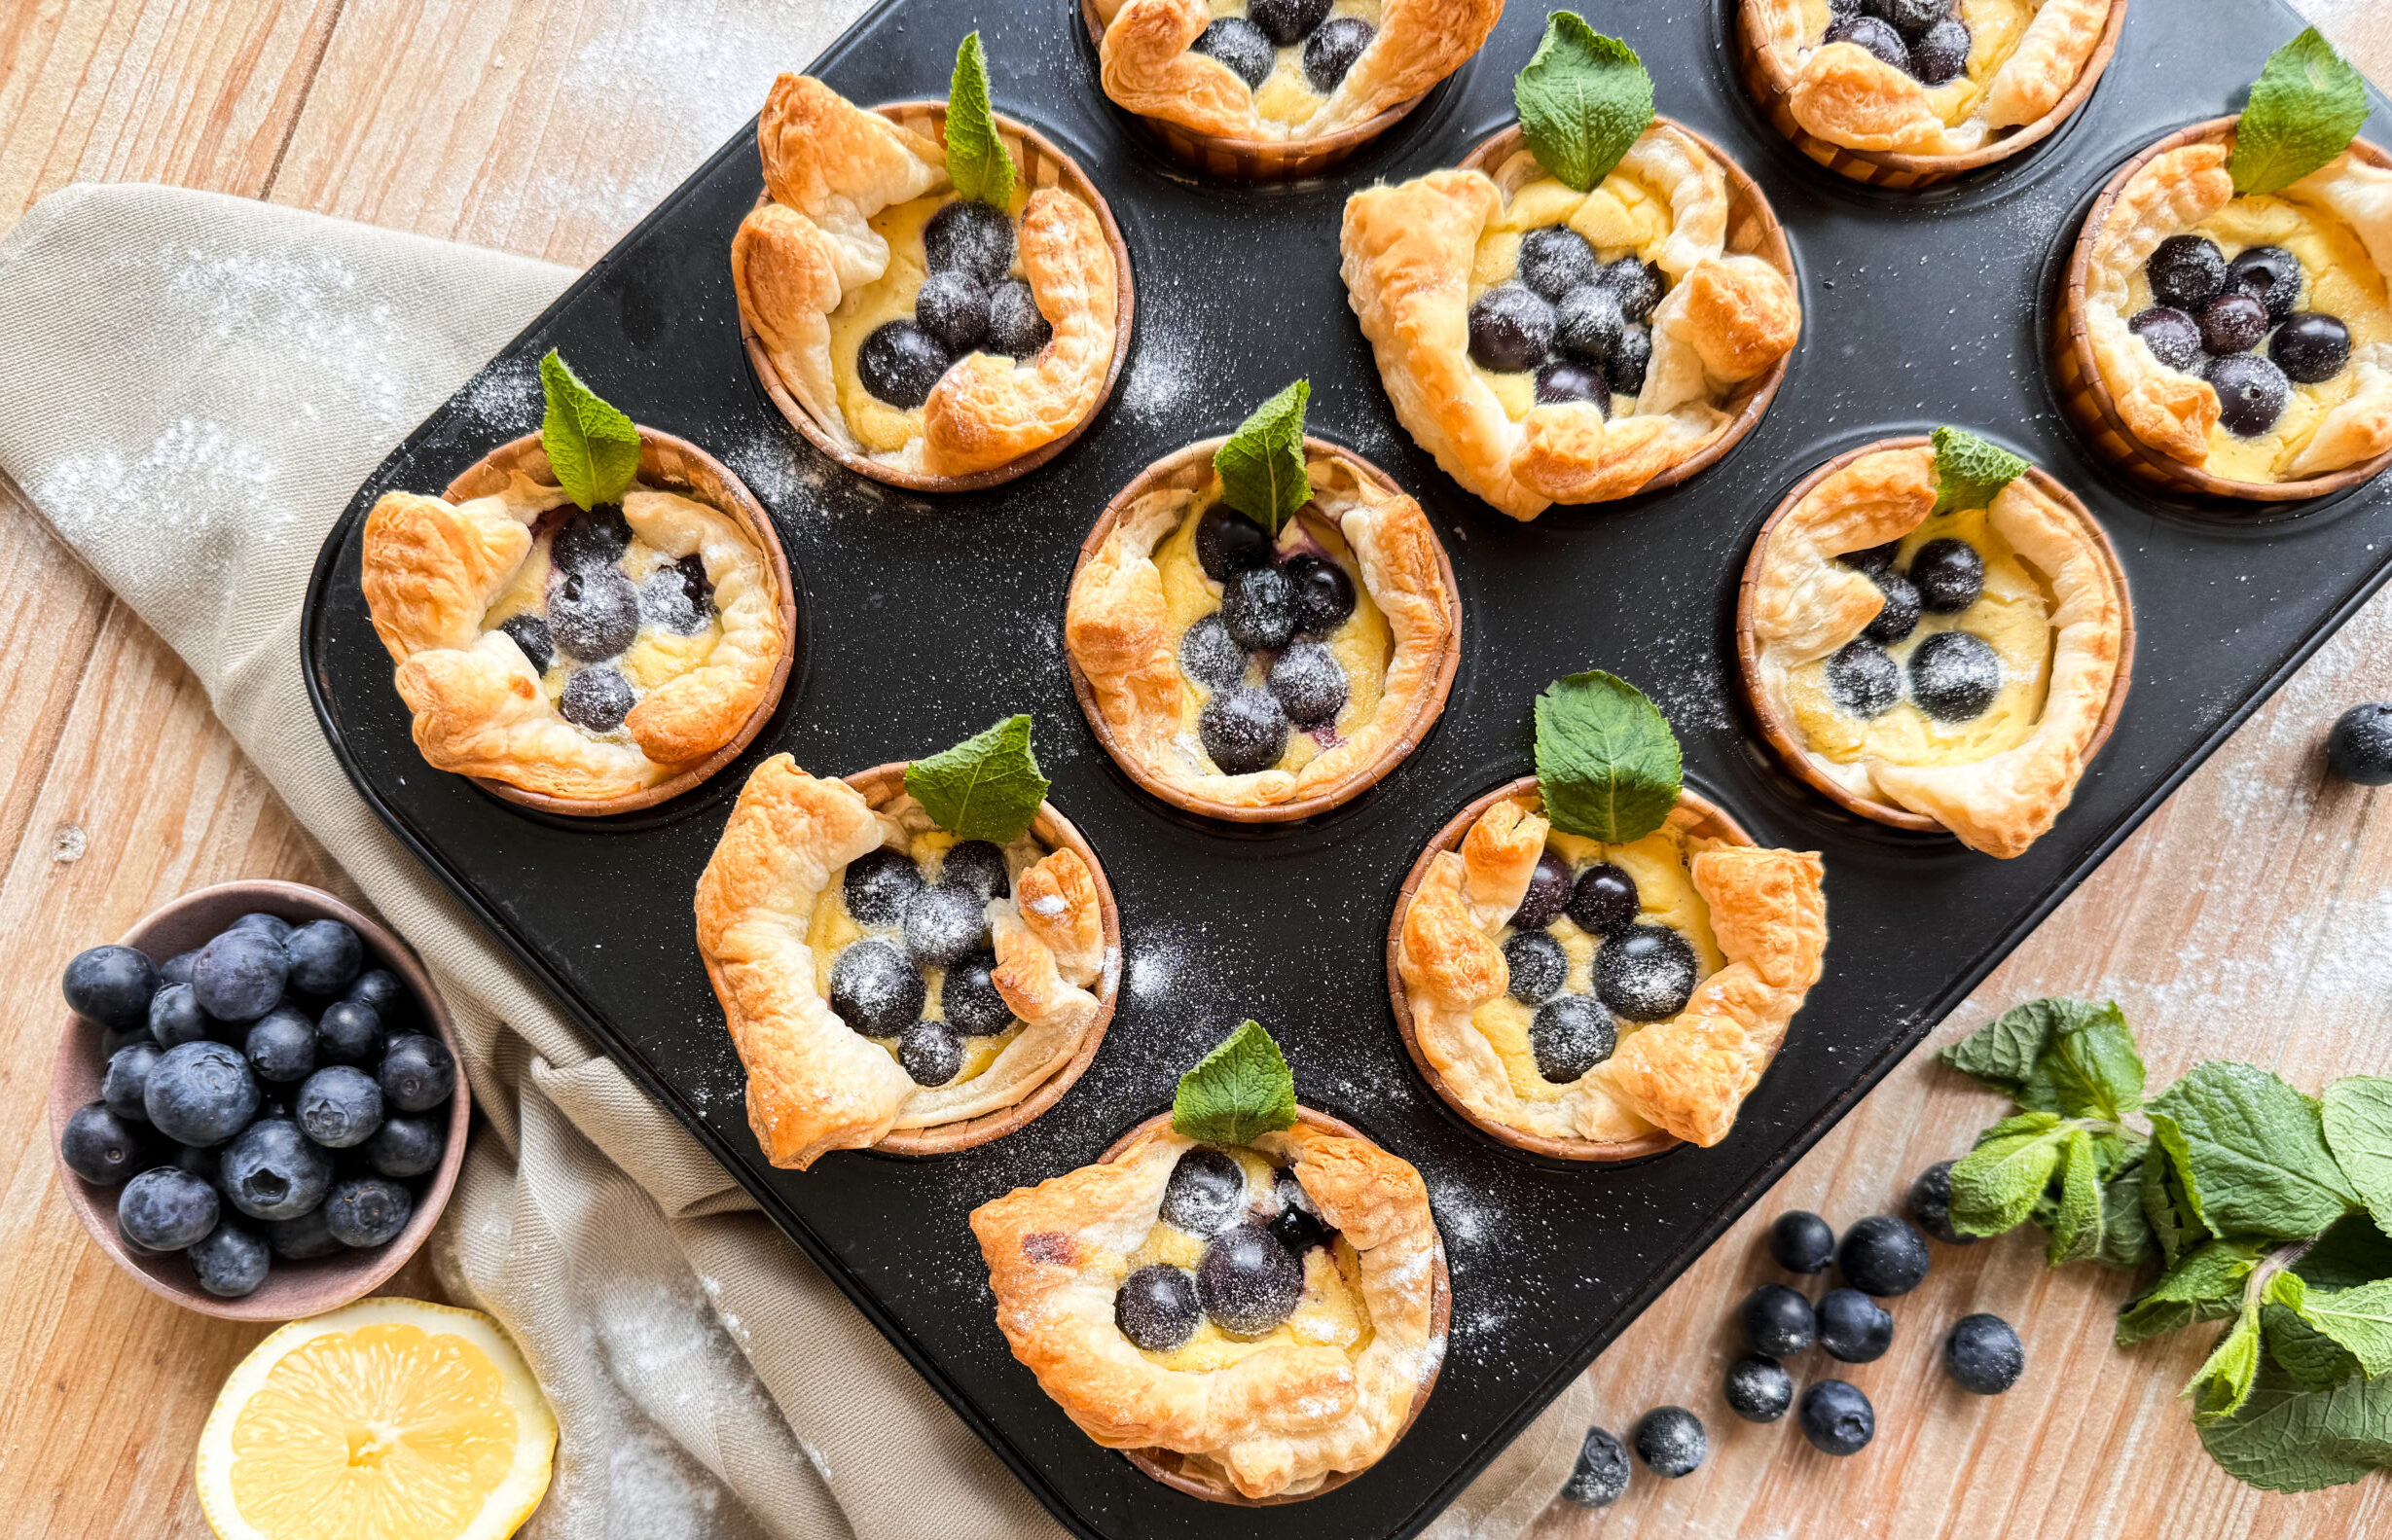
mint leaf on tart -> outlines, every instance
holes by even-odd
[[[1020,837],[1033,821],[1051,784],[1040,770],[1031,746],[1033,721],[1028,714],[1017,714],[937,755],[912,762],[905,773],[905,786],[940,827],[964,840],[985,840],[1002,845]]]
[[[2236,195],[2262,195],[2275,193],[2329,163],[2347,149],[2369,115],[2362,78],[2312,26],[2273,53],[2250,89],[2248,103],[2240,118],[2228,166]]]
[[[1264,1134],[1288,1128],[1297,1121],[1291,1071],[1273,1038],[1254,1021],[1249,1020],[1179,1080],[1173,1107],[1173,1127],[1181,1136],[1211,1145],[1246,1145]]]
[[[1004,208],[1010,201],[1016,179],[1016,167],[999,135],[992,110],[989,79],[980,34],[975,30],[964,37],[958,49],[945,124],[948,175],[960,196]]]
[[[1313,496],[1305,459],[1305,423],[1311,390],[1308,379],[1298,379],[1257,409],[1216,450],[1213,461],[1222,486],[1222,502],[1251,518],[1274,537]]]
[[[2149,1115],[2207,1224],[2220,1233],[2297,1240],[2315,1236],[2360,1202],[2326,1145],[2316,1103],[2268,1071],[2242,1062],[2213,1061],[2201,1064],[2152,1103]],[[2182,1146],[2168,1144],[2172,1132]]]
[[[1610,673],[1592,670],[1558,679],[1539,695],[1535,706],[1535,760],[1546,817],[1554,828],[1612,844],[1630,842],[1661,827],[1677,804],[1682,787],[1683,762],[1680,746],[1664,715],[1640,690]]]
[[[1551,13],[1537,52],[1515,79],[1514,95],[1524,139],[1544,169],[1578,193],[1590,192],[1610,173],[1653,120],[1652,81],[1635,52],[1622,41],[1597,33],[1581,16],[1568,10]]]
[[[560,485],[576,504],[585,510],[618,501],[636,476],[640,454],[639,432],[631,419],[589,388],[553,348],[541,357],[539,366],[546,405],[540,438]]]
[[[1932,436],[1939,481],[1935,514],[1986,506],[1997,492],[2030,468],[2030,462],[1965,430],[1946,425],[1936,428]]]
[[[2328,1084],[2322,1097],[2322,1126],[2326,1141],[2342,1171],[2382,1232],[2392,1236],[2392,1079],[2355,1075]]]

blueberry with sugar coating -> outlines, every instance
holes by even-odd
[[[1880,577],[1890,571],[1899,555],[1901,541],[1895,540],[1873,547],[1843,553],[1835,558],[1838,562],[1876,577]]]
[[[1052,336],[1052,326],[1040,309],[1034,293],[1028,282],[1020,279],[1002,279],[992,289],[989,302],[988,324],[983,342],[984,350],[1021,360],[1034,355],[1046,346]]]
[[[2281,368],[2267,359],[2247,353],[2210,360],[2205,376],[2220,398],[2220,422],[2238,437],[2259,437],[2274,427],[2289,401],[2289,382]]]
[[[2257,298],[2230,288],[2208,304],[2200,314],[2201,340],[2205,349],[2213,355],[2237,354],[2255,347],[2265,335],[2270,324],[2265,304]]]
[[[1210,1236],[1229,1226],[1246,1206],[1247,1188],[1243,1165],[1226,1151],[1199,1145],[1184,1152],[1174,1166],[1161,1201],[1160,1218],[1193,1235]]]
[[[851,1028],[867,1037],[893,1037],[920,1019],[926,996],[926,985],[921,972],[888,941],[869,940],[857,943],[839,953],[833,964],[828,999],[832,1009]]]
[[[2014,1329],[2001,1317],[1988,1313],[1974,1313],[1956,1322],[1946,1337],[1943,1353],[1945,1367],[1951,1379],[1965,1390],[1977,1395],[1996,1395],[2005,1392],[2018,1380],[2024,1370],[2023,1346]]]
[[[388,1118],[358,1150],[372,1171],[395,1179],[407,1179],[422,1175],[438,1166],[445,1152],[446,1132],[444,1122],[417,1116],[399,1115]]]
[[[1847,43],[1860,48],[1891,66],[1906,73],[1914,73],[1908,47],[1900,34],[1892,25],[1875,17],[1864,15],[1834,21],[1826,30],[1823,40],[1826,44]]]
[[[1533,1016],[1528,1035],[1540,1075],[1550,1084],[1568,1084],[1578,1080],[1597,1064],[1609,1059],[1616,1045],[1616,1026],[1610,1012],[1595,998],[1580,994],[1565,994],[1543,1003]]]
[[[1939,21],[1948,18],[1953,8],[1948,0],[1864,0],[1862,11],[1890,24],[1907,40],[1920,37]]]
[[[453,1092],[455,1074],[454,1058],[442,1041],[431,1035],[411,1033],[391,1039],[376,1077],[387,1106],[406,1113],[422,1113],[447,1101]]]
[[[631,645],[640,626],[637,591],[619,567],[596,565],[563,573],[551,591],[548,616],[552,638],[558,650],[568,658],[588,664],[615,658]]]
[[[2356,785],[2376,786],[2392,784],[2392,702],[2367,702],[2350,708],[2336,721],[2328,735],[2327,755],[2329,770],[2336,775]]]
[[[1931,614],[1958,614],[1975,603],[1983,592],[1985,568],[1981,555],[1968,542],[1948,536],[1925,542],[1913,555],[1908,571],[1909,582],[1915,587],[1920,606]]]
[[[915,315],[919,328],[950,357],[961,357],[978,347],[989,330],[990,297],[987,286],[969,273],[952,269],[928,274],[917,292]]]
[[[219,1196],[209,1184],[170,1164],[145,1170],[127,1181],[119,1198],[116,1219],[123,1237],[149,1252],[178,1251],[196,1243],[216,1227],[220,1211]]]
[[[900,1065],[918,1086],[937,1087],[951,1083],[961,1068],[962,1049],[960,1038],[945,1021],[924,1019],[907,1027],[898,1036],[898,1060]]]
[[[1871,576],[1880,592],[1884,603],[1862,632],[1864,638],[1888,647],[1907,638],[1915,628],[1922,610],[1921,593],[1911,579],[1902,574],[1889,571]]]
[[[60,1152],[63,1163],[83,1180],[109,1186],[130,1175],[143,1151],[138,1128],[115,1113],[103,1101],[92,1101],[78,1109],[69,1118],[60,1137]]]
[[[303,1081],[316,1066],[318,1027],[301,1012],[286,1003],[250,1025],[243,1037],[243,1053],[253,1071],[262,1081],[280,1084]]]
[[[1009,872],[1003,850],[992,842],[981,840],[961,841],[949,847],[941,859],[938,881],[942,887],[974,895],[983,903],[1009,895],[1011,891]]]
[[[1576,231],[1557,225],[1532,231],[1521,239],[1517,257],[1517,276],[1522,283],[1547,301],[1559,303],[1576,288],[1591,286],[1600,265],[1594,247]]]
[[[1282,567],[1294,591],[1298,635],[1323,638],[1332,633],[1350,618],[1358,605],[1354,581],[1338,563],[1311,553],[1300,553],[1288,558]]]
[[[1606,938],[1617,935],[1635,923],[1641,909],[1640,892],[1632,876],[1617,865],[1606,862],[1593,864],[1578,874],[1570,893],[1567,912],[1573,922],[1588,934]]]
[[[315,1070],[301,1086],[293,1104],[298,1127],[310,1140],[329,1149],[349,1149],[361,1144],[381,1126],[384,1116],[384,1098],[379,1083],[356,1065],[334,1065]]]
[[[1337,17],[1323,24],[1304,45],[1301,60],[1308,83],[1321,95],[1332,94],[1376,34],[1368,22],[1354,17]]]
[[[1753,1422],[1771,1422],[1784,1415],[1794,1402],[1794,1381],[1789,1372],[1775,1359],[1762,1354],[1753,1354],[1737,1361],[1727,1370],[1722,1396],[1736,1415]]]
[[[1650,329],[1642,323],[1631,322],[1625,325],[1607,371],[1613,393],[1635,398],[1643,391],[1651,354]]]
[[[1178,657],[1182,672],[1191,680],[1216,693],[1244,682],[1249,660],[1247,654],[1231,636],[1217,614],[1202,617],[1183,634]]]
[[[271,1252],[267,1240],[253,1230],[225,1221],[185,1250],[196,1279],[204,1291],[218,1298],[240,1298],[254,1292],[265,1280],[271,1269]]]
[[[924,237],[926,266],[931,272],[960,271],[979,280],[984,286],[994,286],[1007,274],[1015,258],[1015,234],[1011,219],[1004,211],[978,199],[958,198],[941,206],[924,225]]]
[[[132,948],[111,945],[89,949],[70,959],[62,978],[62,990],[71,1009],[110,1029],[128,1031],[145,1024],[152,997],[161,985],[158,970],[147,955]]]
[[[358,999],[344,999],[327,1006],[317,1021],[315,1057],[324,1064],[367,1065],[380,1060],[386,1038],[381,1013]]]
[[[655,626],[677,635],[694,635],[706,629],[713,615],[712,588],[705,573],[703,559],[696,553],[658,566],[637,590],[639,611],[643,624]]]
[[[353,929],[338,919],[325,918],[311,921],[295,929],[285,946],[289,965],[287,977],[288,985],[309,995],[332,995],[344,990],[357,976],[363,964],[363,944]]]
[[[212,1145],[232,1136],[253,1119],[263,1098],[261,1086],[241,1056],[224,1043],[204,1041],[186,1044],[166,1052],[151,1069],[144,1088],[143,1106],[151,1124],[166,1136],[191,1145]]]
[[[1649,1411],[1637,1424],[1632,1438],[1637,1453],[1654,1473],[1674,1479],[1684,1477],[1699,1467],[1708,1455],[1708,1438],[1699,1416],[1682,1406],[1666,1405]]]
[[[1824,1271],[1834,1258],[1834,1236],[1831,1229],[1818,1214],[1795,1209],[1782,1215],[1771,1225],[1767,1246],[1773,1259],[1782,1268],[1800,1274],[1814,1274]]]
[[[1291,1314],[1302,1294],[1303,1266],[1263,1225],[1239,1224],[1215,1236],[1206,1244],[1197,1267],[1196,1285],[1199,1303],[1217,1326],[1230,1335],[1250,1338],[1268,1333]]]
[[[993,976],[997,961],[993,952],[981,950],[948,968],[941,985],[941,1014],[955,1030],[965,1035],[988,1035],[1005,1031],[1014,1021],[1012,1010],[997,987]]]
[[[843,900],[850,916],[862,925],[892,927],[902,924],[906,904],[924,885],[918,867],[908,854],[892,847],[880,846],[849,862],[843,880]]]
[[[1893,709],[1900,701],[1902,685],[1899,665],[1875,643],[1864,637],[1849,642],[1830,657],[1823,671],[1830,698],[1840,709],[1863,720],[1872,720]]]
[[[991,931],[986,900],[971,891],[931,886],[914,895],[908,902],[903,928],[905,950],[921,966],[948,966],[989,946]]]
[[[1200,515],[1193,542],[1198,560],[1208,577],[1222,584],[1238,573],[1269,565],[1274,561],[1276,548],[1270,535],[1251,518],[1225,503],[1214,503]]]
[[[222,1152],[217,1177],[227,1199],[242,1213],[263,1220],[291,1219],[321,1203],[334,1178],[334,1162],[323,1146],[306,1136],[299,1126],[286,1119],[260,1119],[232,1140]]]
[[[1335,1235],[1314,1210],[1311,1200],[1291,1170],[1283,1168],[1274,1174],[1273,1193],[1282,1205],[1279,1214],[1268,1223],[1271,1233],[1299,1262],[1313,1247],[1329,1245]]]
[[[1556,345],[1566,358],[1599,371],[1609,366],[1628,323],[1615,289],[1601,283],[1590,281],[1564,294],[1556,304]]]
[[[1971,721],[1988,709],[2001,689],[2003,674],[2001,662],[1989,643],[1971,632],[1955,630],[1932,634],[1917,646],[1908,659],[1912,699],[1931,717],[1943,722]]]
[[[567,679],[559,698],[559,711],[568,722],[596,734],[611,733],[620,727],[635,702],[631,685],[617,669],[608,666],[580,669]]]
[[[860,381],[873,398],[907,411],[922,406],[953,362],[949,354],[912,320],[893,320],[882,324],[866,337],[857,353],[857,371]]]
[[[1205,705],[1198,720],[1199,737],[1208,756],[1223,774],[1253,773],[1276,765],[1286,752],[1289,727],[1284,708],[1269,691],[1250,685],[1240,685],[1214,695]]]
[[[1331,9],[1332,0],[1250,0],[1248,9],[1249,17],[1276,47],[1291,47],[1301,42],[1321,24]]]
[[[1195,1333],[1203,1318],[1192,1276],[1180,1268],[1156,1263],[1131,1271],[1122,1281],[1116,1293],[1114,1315],[1116,1327],[1132,1343],[1146,1351],[1167,1352],[1184,1344]]]
[[[1606,1508],[1625,1492],[1632,1472],[1626,1450],[1614,1435],[1600,1427],[1588,1427],[1575,1469],[1561,1491],[1563,1499],[1584,1508]]]
[[[1535,374],[1534,396],[1539,405],[1577,403],[1593,406],[1609,417],[1611,394],[1608,377],[1597,371],[1573,363],[1557,361],[1540,366]]]
[[[1967,23],[1957,18],[1945,18],[1928,28],[1910,47],[1913,71],[1925,85],[1939,85],[1957,78],[1966,68],[1973,46],[1973,35]]]
[[[2197,372],[2202,358],[2202,339],[2200,325],[2192,314],[2169,305],[2154,304],[2137,313],[2128,322],[2129,330],[2139,337],[2156,359],[2166,367],[2183,372]]]
[[[1504,942],[1503,950],[1508,969],[1508,993],[1522,1004],[1539,1006],[1560,992],[1566,982],[1569,961],[1560,944],[1547,933],[1540,931],[1517,931]]]
[[[1626,255],[1606,266],[1597,274],[1593,282],[1614,295],[1625,323],[1644,323],[1661,297],[1663,286],[1662,270],[1655,265],[1643,262],[1633,255]]]
[[[536,614],[525,613],[510,618],[499,626],[498,630],[514,640],[534,673],[545,674],[555,661],[555,645],[549,626],[544,618]]]
[[[1831,1379],[1813,1383],[1800,1397],[1799,1421],[1808,1442],[1825,1453],[1843,1457],[1856,1453],[1870,1442],[1875,1431],[1873,1410],[1865,1394],[1848,1382]]]
[[[1554,342],[1558,325],[1554,306],[1521,283],[1504,283],[1486,289],[1468,308],[1468,346],[1471,359],[1492,373],[1521,373],[1535,368],[1545,359]]]
[[[395,1238],[405,1228],[413,1212],[413,1197],[404,1185],[381,1176],[348,1177],[335,1184],[322,1206],[326,1229],[333,1237],[349,1247],[378,1246]]]
[[[1347,675],[1331,651],[1321,642],[1307,639],[1292,642],[1270,668],[1267,685],[1293,726],[1308,729],[1331,725],[1348,702],[1350,687]]]
[[[1639,1022],[1666,1020],[1684,1010],[1695,986],[1698,965],[1690,945],[1673,927],[1636,924],[1607,940],[1595,958],[1594,979],[1597,995],[1614,1015]]]
[[[2224,288],[2249,295],[2263,303],[2270,323],[2279,323],[2290,317],[2299,304],[2304,283],[2304,271],[2297,255],[2282,246],[2265,245],[2248,248],[2236,255],[2225,269]]]
[[[2290,381],[2318,384],[2338,375],[2349,360],[2352,343],[2349,328],[2336,316],[2314,311],[2290,314],[2268,340],[2267,354]]]
[[[2156,303],[2197,315],[2226,285],[2228,270],[2225,258],[2215,243],[2199,235],[2181,234],[2162,240],[2146,261],[2145,272]]]
[[[129,1122],[144,1123],[148,1121],[144,1103],[148,1079],[164,1052],[153,1042],[135,1042],[109,1056],[100,1082],[100,1099],[115,1115]]]
[[[1251,21],[1235,16],[1214,19],[1190,46],[1189,51],[1216,59],[1252,90],[1258,90],[1271,73],[1276,63],[1276,53],[1267,34]]]
[[[557,530],[550,551],[552,568],[568,572],[611,565],[622,559],[634,536],[620,505],[611,503],[572,513]]]
[[[1861,1220],[1847,1230],[1838,1250],[1838,1267],[1849,1284],[1866,1294],[1882,1297],[1903,1295],[1914,1289],[1928,1271],[1930,1259],[1924,1239],[1906,1222],[1893,1215],[1876,1215]]]
[[[1225,585],[1220,617],[1232,639],[1249,652],[1276,651],[1286,646],[1294,633],[1298,619],[1296,588],[1285,571],[1276,567],[1260,567],[1235,574]]]
[[[1764,1283],[1754,1289],[1741,1306],[1741,1321],[1754,1351],[1774,1359],[1784,1359],[1810,1348],[1815,1336],[1816,1318],[1810,1303],[1798,1292],[1782,1284]]]
[[[1574,893],[1570,865],[1554,851],[1547,849],[1540,854],[1534,868],[1527,887],[1511,917],[1512,926],[1524,931],[1542,930],[1563,913]]]

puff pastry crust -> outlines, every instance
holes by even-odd
[[[1724,964],[1701,980],[1680,1015],[1623,1032],[1613,1053],[1553,1098],[1529,1099],[1518,1093],[1502,1058],[1472,1017],[1509,987],[1509,970],[1498,939],[1523,897],[1549,830],[1534,790],[1493,803],[1466,834],[1459,850],[1441,852],[1431,861],[1402,916],[1396,958],[1416,1043],[1452,1096],[1479,1119],[1550,1139],[1599,1145],[1626,1143],[1655,1128],[1706,1148],[1726,1137],[1743,1100],[1775,1057],[1791,1021],[1821,975],[1827,938],[1822,859],[1816,854],[1735,844],[1695,833],[1704,816],[1682,805],[1665,826],[1683,839],[1687,870]]]
[[[1399,185],[1367,188],[1347,200],[1341,236],[1342,275],[1395,412],[1407,430],[1459,483],[1516,519],[1532,519],[1553,503],[1580,504],[1623,498],[1710,446],[1732,421],[1719,404],[1739,384],[1763,373],[1794,345],[1800,331],[1800,306],[1785,277],[1761,258],[1725,252],[1729,196],[1723,171],[1696,140],[1673,125],[1656,122],[1638,139],[1618,167],[1646,186],[1668,190],[1672,232],[1652,260],[1672,282],[1649,319],[1652,351],[1643,388],[1629,413],[1607,420],[1601,408],[1582,402],[1540,403],[1516,421],[1469,358],[1468,311],[1474,259],[1482,237],[1506,208],[1507,191],[1539,173],[1525,151],[1492,177],[1476,170],[1443,169]]]
[[[518,471],[499,492],[458,503],[402,491],[386,492],[370,512],[363,536],[361,584],[375,628],[396,664],[395,687],[414,714],[414,741],[433,767],[567,800],[601,801],[655,786],[733,739],[761,700],[787,641],[768,563],[740,519],[682,494],[636,484],[623,497],[623,515],[636,538],[668,558],[700,557],[712,587],[721,630],[702,663],[645,692],[613,734],[593,734],[562,717],[516,639],[483,622],[536,553],[542,516],[569,505],[563,490]]]
[[[1171,1171],[1192,1143],[1162,1125],[1113,1158],[1008,1194],[974,1210],[969,1219],[989,1268],[1000,1330],[1041,1387],[1094,1442],[1110,1449],[1157,1448],[1202,1457],[1248,1498],[1296,1494],[1316,1488],[1334,1473],[1363,1470],[1387,1452],[1409,1421],[1415,1398],[1436,1374],[1444,1348],[1432,1308],[1442,1247],[1421,1177],[1410,1164],[1373,1144],[1301,1124],[1254,1142],[1256,1152],[1291,1169],[1321,1216],[1356,1248],[1371,1332],[1360,1352],[1293,1343],[1267,1346],[1222,1369],[1202,1373],[1164,1368],[1140,1351],[1114,1325],[1114,1297],[1129,1261],[1155,1225]]]
[[[997,962],[993,981],[1024,1028],[981,1074],[941,1087],[918,1087],[888,1051],[846,1025],[818,988],[816,959],[808,939],[817,901],[852,860],[884,844],[902,849],[928,822],[917,804],[902,794],[877,808],[845,780],[809,776],[784,753],[759,766],[746,784],[696,888],[695,909],[699,949],[747,1076],[749,1127],[773,1165],[803,1170],[828,1151],[870,1146],[894,1130],[954,1124],[1020,1102],[1073,1057],[1103,1009],[1096,992],[1110,972],[1094,877],[1076,852],[1058,848],[1014,874],[1014,895],[988,906]]]
[[[2002,859],[2020,855],[2057,820],[2084,772],[2122,662],[2126,597],[2093,532],[2022,475],[1996,493],[1987,508],[1988,525],[2029,564],[2048,591],[2051,642],[2047,694],[2041,710],[2021,742],[1971,762],[1944,765],[1903,765],[1870,755],[1845,765],[1811,750],[1812,765],[1862,795],[1872,795],[1936,820],[1972,847]],[[1884,605],[1884,595],[1866,575],[1835,558],[1900,539],[1921,526],[1935,508],[1938,483],[1933,448],[1919,446],[1866,454],[1827,478],[1778,521],[1761,555],[1752,612],[1762,686],[1786,723],[1795,720],[1784,703],[1787,672],[1833,653],[1860,634]]]
[[[845,100],[819,80],[784,73],[775,82],[757,125],[768,197],[742,222],[730,251],[735,295],[782,385],[823,434],[851,454],[867,454],[838,403],[831,350],[831,317],[846,297],[885,276],[892,260],[888,241],[869,223],[886,208],[949,189],[943,145]],[[1019,267],[1053,333],[1041,350],[1023,361],[977,351],[958,361],[939,380],[923,409],[921,433],[898,448],[867,455],[897,469],[949,478],[996,469],[1068,434],[1094,412],[1104,392],[1115,345],[1119,290],[1114,251],[1094,209],[1061,186],[1033,191],[1019,220]]]

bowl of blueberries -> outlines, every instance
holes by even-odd
[[[285,1320],[318,1313],[368,1296],[416,1252],[447,1201],[461,1162],[470,1108],[452,1025],[422,966],[391,932],[323,891],[289,881],[240,880],[186,894],[146,916],[117,944],[90,949],[68,962],[61,985],[70,1011],[53,1065],[49,1116],[63,1190],[96,1244],[150,1291],[200,1312],[235,1319]]]

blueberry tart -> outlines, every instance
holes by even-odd
[[[395,686],[414,715],[414,741],[434,768],[474,777],[499,796],[553,811],[581,815],[627,811],[679,794],[730,761],[770,716],[790,667],[795,610],[786,562],[768,516],[732,473],[686,442],[634,425],[582,388],[552,352],[544,365],[553,403],[544,432],[507,444],[465,472],[439,498],[393,490],[375,503],[363,529],[361,585],[374,627],[396,663]],[[615,473],[594,485],[579,472],[563,486],[544,441],[576,425],[556,404],[569,389],[610,414],[616,436],[598,457],[576,450],[567,464],[601,464]]]
[[[830,1150],[874,1147],[899,1154],[937,1154],[984,1143],[1021,1127],[1056,1101],[1090,1061],[1110,1017],[1119,971],[1119,925],[1107,885],[1085,840],[1042,799],[1044,784],[1028,753],[1029,718],[1016,717],[936,757],[838,779],[811,777],[780,754],[752,774],[697,885],[698,945],[746,1074],[749,1126],[773,1165],[804,1170]]]
[[[1344,282],[1398,421],[1457,483],[1514,519],[1532,519],[1552,504],[1600,503],[1673,484],[1713,462],[1758,423],[1801,330],[1790,252],[1758,188],[1705,139],[1665,119],[1633,116],[1609,141],[1609,159],[1587,157],[1548,107],[1558,91],[1538,89],[1546,49],[1520,78],[1523,125],[1487,143],[1461,167],[1359,192],[1347,201],[1341,236]]]
[[[1427,1400],[1442,1362],[1451,1306],[1442,1244],[1420,1173],[1345,1124],[1296,1105],[1287,1069],[1267,1033],[1250,1021],[1182,1079],[1173,1112],[1139,1126],[1096,1163],[1003,1196],[971,1212],[1005,1340],[1041,1387],[1090,1438],[1174,1487],[1223,1502],[1282,1502],[1317,1495],[1371,1466],[1400,1438]]]
[[[862,110],[811,77],[780,75],[757,123],[766,195],[734,235],[732,276],[752,363],[785,416],[809,440],[864,476],[923,491],[992,486],[1046,462],[1083,430],[1109,393],[1126,352],[1132,307],[1127,251],[1094,185],[1042,136],[990,112],[975,33],[958,63],[958,85],[977,80],[946,104],[916,103]]]
[[[1974,848],[2004,859],[2021,854],[2058,819],[2124,699],[2133,637],[2125,584],[2104,535],[2081,503],[2054,479],[1976,437],[1945,427],[1931,440],[1895,440],[1840,456],[1801,484],[1764,526],[1748,564],[1739,615],[1739,652],[1747,692],[1772,744],[1794,773],[1850,809],[1898,827],[1946,831]]]

